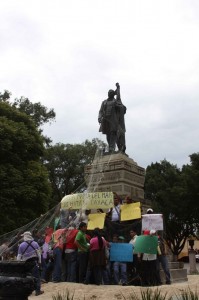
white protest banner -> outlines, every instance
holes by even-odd
[[[73,194],[65,196],[61,201],[61,208],[66,209],[81,209],[79,208],[88,209],[98,209],[96,208],[106,209],[110,208],[114,206],[113,201],[113,193],[111,192],[98,192],[94,193],[85,193]]]
[[[144,214],[146,215],[142,215],[142,231],[147,230],[155,229],[156,230],[163,230],[163,215],[161,214]]]

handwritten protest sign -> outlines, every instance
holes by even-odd
[[[140,219],[141,217],[140,202],[135,202],[137,203],[127,204],[121,205],[121,221],[129,220]]]
[[[143,235],[139,236],[136,239],[134,247],[134,252],[137,253],[144,253],[153,254],[157,254],[158,241],[158,237],[157,236],[153,236],[147,235],[149,236]]]
[[[133,245],[128,243],[111,243],[110,254],[110,261],[119,262],[132,262],[133,260]]]
[[[61,201],[61,208],[66,209],[78,209],[82,208],[87,209],[98,209],[96,208],[107,209],[113,207],[113,193],[111,192],[98,192],[94,193],[85,193],[73,194],[65,196]]]
[[[89,214],[88,218],[88,222],[87,229],[90,230],[95,230],[93,229],[98,228],[103,229],[104,225],[105,218],[106,214],[104,213],[98,213],[94,214]]]
[[[163,230],[163,215],[161,214],[144,214],[146,215],[142,215],[142,231],[147,230],[155,229],[156,230]]]

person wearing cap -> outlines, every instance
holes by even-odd
[[[114,275],[113,273],[114,279],[115,284],[120,284],[124,286],[127,285],[127,263],[125,262],[119,262],[117,261],[113,263],[113,269]],[[123,236],[119,236],[118,239],[118,243],[123,243],[125,242],[125,238]]]
[[[147,209],[147,214],[153,214],[153,210],[154,209],[151,208]]]
[[[40,272],[39,267],[41,263],[41,256],[40,247],[37,242],[33,239],[31,232],[27,232],[29,231],[25,232],[22,235],[24,241],[19,245],[17,259],[19,261],[31,261],[35,262],[32,272],[33,277],[35,277],[35,295],[38,296],[44,293],[45,292],[41,291],[41,285]]]
[[[158,271],[159,273],[159,271],[157,267],[157,254],[160,253],[160,249],[158,245],[157,249],[157,253],[155,254],[143,253],[142,258],[141,267],[141,271],[142,285],[145,286],[152,286],[161,285],[161,283],[159,279],[160,277]],[[149,233],[149,234],[151,237],[156,235],[156,230],[152,229],[151,229]]]

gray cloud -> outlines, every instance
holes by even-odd
[[[50,108],[54,108],[57,114],[56,122],[45,126],[45,133],[52,138],[54,142],[73,143],[79,143],[95,137],[105,140],[105,136],[101,135],[98,131],[97,115],[102,101],[107,97],[107,92],[110,88],[114,88],[116,82],[120,81],[122,100],[127,107],[126,124],[127,154],[131,157],[140,165],[144,167],[151,163],[165,158],[179,166],[189,162],[188,155],[199,150],[198,134],[199,88],[199,45],[198,36],[199,26],[198,21],[199,5],[197,1],[180,1],[175,0],[162,2],[158,0],[137,2],[131,1],[106,1],[102,0],[98,3],[88,0],[71,3],[60,1],[56,5],[47,1],[21,1],[16,6],[5,2],[0,4],[0,18],[1,34],[0,60],[1,70],[0,75],[1,91],[7,89],[11,91],[14,97],[27,96],[34,102],[38,101]]]

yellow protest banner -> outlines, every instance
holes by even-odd
[[[129,220],[140,219],[141,217],[140,202],[135,202],[137,203],[127,204],[121,205],[121,221],[125,221]]]
[[[98,213],[94,214],[89,214],[88,218],[88,222],[87,229],[90,230],[95,230],[93,229],[98,228],[103,229],[104,227],[104,223],[106,214],[104,213]]]
[[[98,209],[96,208],[107,209],[113,207],[113,193],[111,192],[98,192],[94,193],[85,193],[73,194],[65,196],[61,201],[61,208],[64,209],[81,209],[79,208],[86,209]]]

